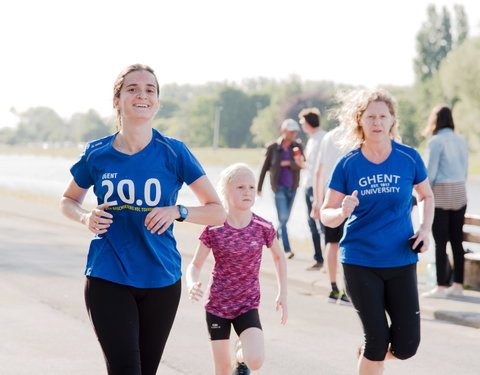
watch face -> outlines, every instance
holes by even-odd
[[[182,206],[180,209],[180,214],[183,216],[181,217],[185,217],[188,213],[188,212],[187,208]]]

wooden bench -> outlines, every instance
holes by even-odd
[[[465,267],[464,284],[472,289],[480,291],[480,252],[476,252],[472,253],[465,253]],[[470,232],[464,230],[464,234],[463,238],[464,242],[467,242],[480,244],[480,232]],[[476,215],[466,214],[464,224],[473,226],[480,227],[480,216]]]

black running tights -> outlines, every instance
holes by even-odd
[[[103,351],[109,375],[155,375],[171,328],[176,314],[181,292],[181,280],[170,286],[159,288],[137,288],[118,284],[94,277],[87,277],[85,288],[85,299],[87,308],[97,336]]]
[[[364,356],[371,361],[383,361],[389,348],[394,356],[400,359],[406,359],[413,356],[416,352],[420,342],[420,316],[416,272],[416,264],[399,267],[385,268],[374,268],[343,264],[347,292],[362,322],[365,339]],[[387,318],[387,314],[391,321],[390,326]]]

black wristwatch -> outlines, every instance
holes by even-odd
[[[181,205],[177,205],[179,210],[180,216],[180,218],[177,218],[176,221],[183,222],[187,217],[189,213],[188,209],[185,206]]]

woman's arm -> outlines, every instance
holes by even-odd
[[[199,280],[200,280],[200,273],[205,261],[209,254],[210,249],[200,242],[197,248],[192,260],[186,269],[186,278],[187,288],[189,295],[189,299],[196,301],[200,300],[203,296],[203,292],[201,288],[202,284]]]
[[[413,237],[416,239],[412,247],[413,249],[423,240],[423,245],[419,251],[423,252],[427,251],[429,247],[430,235],[432,225],[434,216],[434,199],[428,178],[418,184],[414,186],[416,192],[418,196],[420,217],[420,226],[418,230]]]
[[[76,182],[72,179],[63,194],[60,204],[60,208],[62,213],[69,218],[87,226],[90,231],[96,234],[104,234],[112,222],[113,215],[103,210],[109,206],[109,203],[100,205],[91,211],[85,210],[82,206],[82,204],[88,189],[84,189],[78,186]]]
[[[440,154],[441,156],[443,146],[437,140],[433,139],[428,143],[428,155],[427,172],[430,183],[435,184],[440,164]]]
[[[263,185],[266,174],[270,167],[272,154],[273,147],[269,146],[266,151],[264,160],[260,173],[257,186],[257,195],[261,195]]]
[[[316,220],[320,220],[320,211],[324,198],[324,190],[323,163],[319,162],[318,161],[315,171],[313,179],[313,198],[312,209],[310,213],[309,213],[312,218]]]
[[[220,199],[214,188],[205,174],[189,185],[191,189],[197,197],[201,205],[200,207],[189,207],[189,214],[185,221],[198,224],[207,225],[223,225],[226,219],[226,213],[224,208],[221,203]]]
[[[342,224],[349,215],[354,211],[355,207],[359,205],[359,201],[357,197],[359,191],[355,190],[351,195],[346,195],[335,190],[328,188],[325,199],[320,211],[322,223],[326,226],[333,228],[335,228]]]
[[[184,221],[204,225],[220,225],[224,223],[226,219],[226,213],[215,190],[209,180],[207,176],[203,175],[193,182],[189,186],[200,202],[201,206],[192,207],[188,207],[189,214]],[[178,206],[168,206],[166,207],[156,207],[146,216],[145,225],[151,233],[162,234],[176,219],[180,218]]]
[[[272,253],[274,263],[276,270],[277,276],[278,290],[278,294],[276,300],[276,312],[281,307],[281,324],[285,324],[287,320],[288,316],[287,301],[287,267],[285,258],[284,253],[281,249],[277,239],[274,238],[272,245],[270,249]]]

